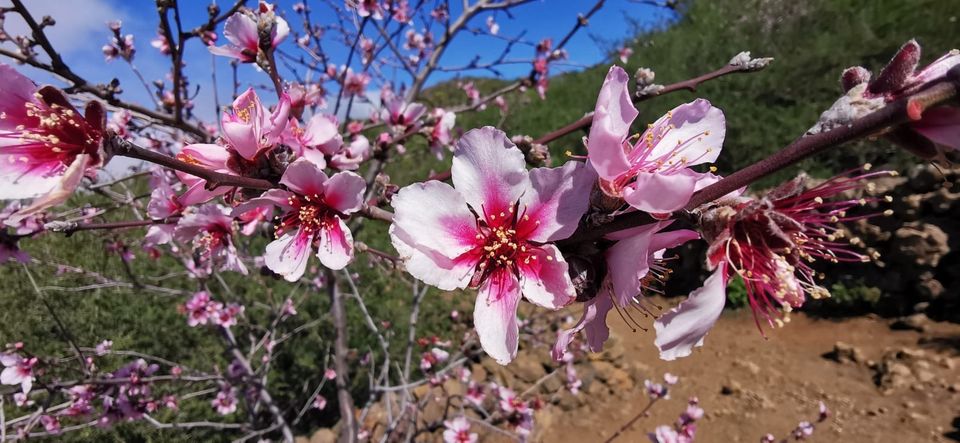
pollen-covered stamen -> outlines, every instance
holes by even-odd
[[[694,147],[711,134],[709,130],[702,131],[685,139],[678,140],[675,146],[664,147],[659,145],[669,134],[677,129],[675,125],[669,122],[672,118],[672,112],[668,112],[664,117],[649,126],[644,133],[630,138],[624,142],[624,149],[628,152],[627,157],[631,165],[630,171],[624,174],[613,184],[615,188],[621,188],[629,184],[637,174],[642,172],[668,174],[674,173],[695,164],[699,164],[703,158],[713,151],[712,146],[705,149],[694,149],[695,154],[692,158],[685,154],[689,149]],[[631,139],[638,139],[635,143]]]
[[[868,164],[864,168],[853,170],[806,189],[807,178],[803,176],[782,185],[760,200],[745,200],[719,218],[725,226],[718,235],[712,235],[711,258],[713,262],[725,261],[744,281],[750,305],[759,323],[761,317],[770,325],[782,325],[785,313],[803,304],[806,295],[816,298],[829,297],[829,292],[817,283],[818,274],[811,265],[819,260],[835,263],[842,262],[864,262],[879,259],[877,251],[859,252],[865,246],[859,238],[847,238],[846,232],[840,224],[876,216],[877,212],[858,213],[857,208],[889,200],[885,198],[853,196],[853,191],[862,190],[875,191],[874,186],[864,180],[883,175],[896,175],[892,172],[865,173],[870,168]],[[839,194],[846,197],[834,200]]]
[[[532,228],[540,224],[539,220],[532,220],[524,208],[520,208],[518,201],[503,211],[492,211],[482,208],[482,216],[477,216],[477,233],[475,237],[475,246],[471,253],[477,260],[476,271],[470,285],[472,287],[477,287],[493,273],[499,271],[507,271],[519,278],[521,266],[532,266],[538,258],[533,249],[538,247],[526,240]]]
[[[6,112],[0,113],[0,119],[20,122],[10,131],[0,131],[0,140],[7,139],[2,150],[7,162],[12,165],[22,165],[24,172],[30,172],[36,168],[53,166],[55,170],[49,172],[59,172],[71,164],[77,155],[86,154],[93,156],[94,162],[99,162],[99,149],[103,133],[98,128],[94,128],[80,115],[73,109],[56,104],[48,105],[42,102],[42,94],[34,93],[40,103],[28,102],[24,103],[24,113],[16,118]]]
[[[337,222],[336,217],[340,215],[337,211],[327,205],[324,201],[322,195],[317,194],[309,195],[295,195],[288,197],[287,203],[292,207],[279,221],[275,228],[275,236],[279,237],[288,232],[299,230],[306,235],[312,235],[322,230],[330,229]]]

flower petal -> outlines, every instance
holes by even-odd
[[[278,274],[288,281],[297,281],[304,274],[310,254],[313,236],[299,230],[294,233],[288,233],[268,244],[265,249],[264,262],[269,269]]]
[[[9,217],[6,221],[7,224],[14,225],[18,223],[25,218],[43,211],[54,206],[64,203],[75,191],[80,184],[86,172],[88,165],[92,160],[89,154],[81,154],[76,156],[73,162],[66,170],[60,178],[56,185],[45,194],[32,201],[30,205],[21,209]]]
[[[429,181],[424,183],[416,183],[403,188],[393,197],[392,204],[395,210],[393,226],[398,226],[411,236],[411,240],[416,241],[412,245],[421,249],[426,248],[440,253],[444,256],[453,259],[476,247],[477,223],[476,218],[470,211],[462,194],[448,185],[438,181]]]
[[[960,149],[960,108],[952,106],[941,106],[924,112],[920,121],[914,123],[910,126],[922,135],[935,143],[955,149]]]
[[[702,346],[705,336],[715,323],[722,312],[726,297],[725,292],[728,279],[725,266],[720,266],[704,283],[702,287],[692,292],[687,299],[655,321],[654,325],[657,337],[655,343],[659,350],[661,359],[670,360],[691,355],[693,347]]]
[[[609,336],[609,329],[606,323],[606,315],[613,306],[609,293],[601,293],[594,298],[584,303],[584,310],[580,320],[573,328],[559,331],[557,340],[552,350],[552,356],[554,360],[561,362],[576,334],[582,330],[586,330],[588,348],[593,352],[602,352],[603,345]]]
[[[309,196],[322,195],[324,191],[324,184],[328,179],[325,173],[321,170],[313,163],[305,159],[298,159],[288,166],[281,178],[280,183],[284,185],[297,194]]]
[[[365,180],[354,172],[344,171],[335,174],[323,183],[323,198],[325,203],[332,208],[346,215],[351,214],[361,209],[364,203],[363,199],[366,188]]]
[[[639,210],[652,213],[668,213],[684,208],[695,191],[700,178],[697,172],[685,168],[669,174],[642,172],[637,174],[635,181],[623,189],[623,199],[632,207]]]
[[[594,115],[587,145],[589,162],[601,177],[606,180],[613,180],[630,169],[630,164],[624,150],[623,141],[628,135],[631,124],[638,115],[638,110],[634,107],[628,87],[630,77],[623,69],[617,66],[612,66],[609,70],[599,94],[595,108]]]
[[[247,212],[260,208],[268,208],[271,212],[275,206],[285,211],[292,209],[292,207],[289,203],[289,199],[294,195],[291,192],[279,189],[272,189],[266,191],[259,197],[251,199],[235,207],[232,212],[232,217],[238,217]]]
[[[238,13],[230,16],[226,21],[224,27],[224,36],[232,43],[242,48],[253,49],[257,49],[259,40],[256,22],[246,14]]]
[[[555,246],[551,244],[546,244],[532,250],[529,259],[520,264],[519,268],[521,276],[520,282],[522,295],[533,303],[549,309],[557,309],[572,302],[576,296],[576,292],[568,272],[568,264]]]
[[[665,227],[670,222],[660,222],[646,225],[618,232],[606,238],[610,239],[619,240],[605,252],[608,269],[607,276],[613,288],[612,293],[619,306],[626,306],[630,303],[631,299],[640,293],[642,288],[641,281],[649,271],[649,262],[651,255],[656,251],[649,247],[654,234]]]
[[[474,311],[474,323],[483,349],[502,366],[508,364],[516,355],[518,345],[519,329],[517,319],[517,308],[520,297],[520,290],[518,282],[510,272],[497,272],[490,275],[480,287]]]
[[[671,125],[662,138],[658,140],[647,158],[680,161],[686,166],[715,162],[720,153],[725,136],[725,118],[723,112],[718,108],[712,106],[709,101],[702,99],[696,99],[695,101],[678,106],[664,116],[653,125],[654,128],[662,128],[666,125]]]
[[[451,171],[454,186],[477,213],[496,214],[507,211],[523,194],[531,188],[523,154],[501,131],[490,126],[471,130],[464,134],[456,145]]]
[[[596,178],[593,172],[583,163],[571,161],[559,168],[537,168],[530,171],[531,191],[524,194],[521,198],[521,211],[530,219],[521,219],[518,235],[531,240],[541,242],[555,241],[569,237],[577,229],[580,219],[588,208],[591,191]]]
[[[339,270],[344,268],[353,259],[354,251],[353,238],[351,232],[344,222],[338,217],[333,217],[335,222],[330,224],[329,228],[319,230],[317,256],[323,265],[333,270]]]

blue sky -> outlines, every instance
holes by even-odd
[[[148,81],[161,78],[166,74],[169,61],[149,44],[156,34],[157,17],[154,0],[31,0],[26,3],[38,18],[49,13],[58,23],[49,33],[51,40],[74,70],[91,81],[106,82],[115,77],[120,80],[126,100],[149,104],[150,97],[125,61],[105,62],[100,49],[110,38],[111,34],[105,23],[118,18],[123,21],[123,32],[133,34],[137,50],[134,63]],[[591,32],[607,40],[621,40],[628,36],[631,28],[623,16],[628,15],[647,23],[658,23],[670,17],[663,9],[622,0],[612,0],[592,18],[589,27],[579,32],[566,46],[574,65],[588,66],[610,59],[587,34]],[[578,13],[584,12],[595,3],[590,0],[540,0],[512,9],[511,17],[501,11],[492,13],[499,24],[501,36],[515,36],[525,31],[524,40],[534,42],[546,37],[553,37],[556,41],[570,29]],[[218,93],[221,106],[229,102],[232,91],[228,60],[222,57],[213,58],[198,40],[192,40],[185,55],[186,71],[194,86],[201,86],[195,101],[197,114],[209,121],[215,112],[211,79],[214,65],[218,81]],[[466,64],[478,54],[483,62],[500,55],[505,43],[494,38],[461,33],[441,59],[446,67]],[[206,21],[208,2],[181,0],[184,26],[189,29]],[[241,65],[239,71],[240,85],[268,86],[270,80],[251,65]],[[308,2],[313,7],[313,23],[322,23],[333,18],[319,0]],[[291,11],[292,1],[278,1],[279,10],[289,19],[291,29],[301,28],[299,18]],[[504,77],[511,78],[528,74],[530,65],[506,65],[502,69]],[[336,44],[325,43],[329,56],[340,65],[346,61],[346,49],[335,50]],[[6,29],[11,34],[22,32],[24,27],[13,14],[7,14]],[[24,67],[22,71],[39,82],[59,83],[53,78]],[[531,59],[533,48],[518,45],[510,58]],[[438,72],[430,78],[430,84],[456,77],[455,73]],[[471,21],[473,27],[485,28],[486,13]],[[290,37],[281,47],[289,52],[297,52]],[[492,76],[488,71],[470,71],[460,75]],[[450,1],[453,16],[459,13],[459,1]],[[219,0],[220,7],[227,9],[233,1]],[[416,17],[413,26],[419,30],[423,22]],[[221,29],[217,29],[221,36],[219,44],[225,44]],[[570,65],[559,69],[577,69]],[[0,0],[1,5],[9,2]]]

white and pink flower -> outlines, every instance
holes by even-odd
[[[233,241],[233,236],[235,228],[233,220],[230,216],[230,209],[219,205],[207,204],[182,217],[177,224],[173,235],[179,242],[192,243],[194,252],[194,257],[200,267],[211,273],[215,268],[239,272],[246,275],[248,270],[239,257]]]
[[[85,176],[93,176],[105,160],[102,144],[107,115],[101,104],[95,101],[89,102],[82,116],[59,89],[48,86],[39,88],[29,79],[7,65],[0,64],[0,75],[4,80],[0,86],[0,199],[17,199],[36,198],[33,202],[10,217],[7,223],[16,223],[23,218],[64,202],[71,196]]]
[[[467,418],[463,416],[458,416],[450,420],[444,421],[444,425],[445,429],[443,433],[443,437],[444,443],[476,443],[478,439],[478,434],[470,432],[471,425]]]
[[[594,178],[581,163],[571,162],[561,168],[538,168],[527,172],[523,155],[502,132],[491,127],[468,131],[460,140],[455,150],[452,168],[453,187],[437,181],[413,184],[400,190],[393,200],[395,219],[390,228],[392,243],[405,261],[408,272],[425,283],[447,290],[469,287],[480,288],[473,317],[483,349],[501,364],[507,364],[516,354],[519,333],[516,312],[521,296],[538,305],[556,310],[574,299],[575,290],[567,271],[567,263],[556,247],[548,242],[566,238],[573,233],[587,208],[591,184]]]
[[[289,26],[283,18],[275,14],[274,6],[261,0],[256,11],[244,9],[228,18],[224,26],[224,35],[231,44],[223,46],[208,46],[209,51],[214,54],[237,59],[244,63],[256,63],[261,50],[259,29],[269,29],[270,52],[286,38],[290,31]]]
[[[336,270],[344,268],[353,257],[353,238],[344,221],[348,216],[362,208],[365,185],[363,178],[352,172],[340,172],[329,177],[314,164],[302,158],[288,166],[280,181],[288,190],[274,189],[235,208],[234,214],[239,214],[253,208],[269,205],[280,208],[283,212],[276,230],[277,239],[267,245],[264,260],[267,267],[289,281],[296,281],[304,274],[310,253],[317,243],[317,256],[325,267]]]
[[[31,357],[25,358],[13,353],[0,353],[0,363],[5,367],[0,374],[0,384],[7,385],[20,385],[22,394],[28,394],[32,388],[34,377],[33,369],[39,361],[36,357]]]
[[[599,95],[587,144],[590,164],[599,175],[601,188],[608,196],[622,199],[635,209],[652,213],[667,213],[683,208],[695,191],[715,181],[716,177],[709,173],[699,173],[688,167],[715,161],[720,152],[725,133],[725,120],[722,112],[701,99],[676,107],[647,128],[635,143],[629,142],[630,126],[638,114],[628,89],[629,77],[622,68],[613,65],[608,73]]]

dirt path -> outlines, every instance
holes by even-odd
[[[671,399],[656,405],[651,415],[642,419],[616,440],[620,442],[646,442],[646,433],[659,425],[675,422],[689,396],[697,395],[707,415],[698,425],[697,442],[758,442],[768,431],[781,439],[802,420],[816,420],[818,400],[824,400],[833,415],[816,429],[813,441],[882,442],[960,441],[960,335],[960,325],[928,322],[913,326],[924,330],[891,330],[889,320],[866,317],[838,320],[819,320],[796,314],[785,328],[769,332],[766,340],[758,332],[749,311],[726,313],[706,339],[705,345],[690,357],[673,362],[660,361],[652,344],[652,332],[633,332],[617,317],[609,320],[615,334],[623,340],[624,360],[634,362],[647,374],[673,373],[680,376],[680,382],[672,392]],[[637,388],[591,400],[581,409],[569,412],[541,434],[544,442],[586,443],[605,440],[646,405],[646,396]],[[833,351],[839,341],[841,354],[833,359],[823,356]]]

